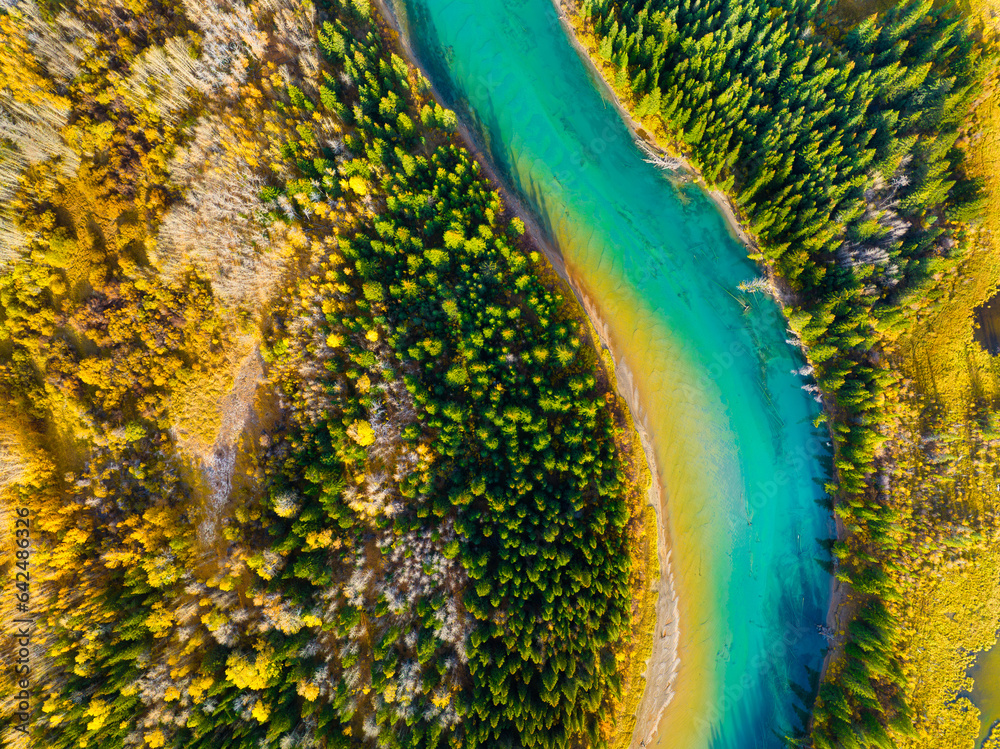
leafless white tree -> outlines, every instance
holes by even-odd
[[[199,88],[205,92],[235,96],[246,79],[249,66],[252,61],[260,59],[267,47],[267,36],[258,28],[250,8],[237,0],[230,2],[184,0],[185,13],[199,28],[202,34],[201,53],[195,75],[200,82]]]
[[[53,158],[59,158],[62,171],[68,176],[75,174],[81,160],[74,150],[66,145],[60,133],[67,120],[69,110],[49,101],[26,104],[18,100],[8,91],[0,91],[0,142],[7,141],[16,148],[16,155],[8,152],[8,157],[19,170],[30,164],[37,164]],[[10,180],[8,175],[3,181],[9,184]]]
[[[131,96],[138,102],[152,101],[160,117],[167,121],[175,122],[183,111],[191,104],[190,91],[202,89],[202,80],[199,76],[199,61],[192,57],[190,46],[184,38],[175,37],[168,40],[163,47],[149,47],[132,61],[128,84]]]
[[[296,0],[261,0],[258,9],[258,21],[261,27],[270,30],[272,43],[281,57],[295,61],[301,72],[296,82],[303,86],[303,90],[310,95],[316,95],[320,69],[320,62],[315,38],[316,31],[315,6]]]
[[[161,226],[154,259],[164,273],[174,276],[192,265],[209,275],[215,294],[234,304],[260,303],[269,298],[282,273],[283,264],[274,254],[270,239],[258,220],[265,208],[259,195],[266,183],[260,173],[239,153],[227,149],[220,145],[233,136],[219,120],[209,117],[198,124],[190,146],[179,153],[171,164],[172,177],[187,188],[184,201],[170,209]]]
[[[0,435],[0,492],[24,479],[27,473],[27,467],[13,439],[8,434]]]
[[[27,37],[32,46],[32,51],[43,65],[47,73],[63,83],[69,82],[77,75],[79,64],[85,54],[81,43],[97,34],[97,30],[89,28],[81,18],[66,11],[60,12],[51,23],[43,18],[36,2],[32,0],[21,0],[15,3],[20,16],[18,21],[27,32]]]

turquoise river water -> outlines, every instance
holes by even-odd
[[[621,364],[631,371],[643,405],[665,495],[665,516],[679,603],[680,665],[674,698],[649,745],[676,749],[781,747],[781,737],[794,729],[813,691],[825,644],[816,627],[826,621],[831,581],[818,562],[834,527],[821,489],[830,463],[826,433],[812,425],[820,407],[804,388],[811,380],[797,373],[805,364],[774,301],[736,288],[760,274],[710,198],[696,185],[674,185],[659,168],[649,163],[567,37],[549,0],[397,0],[396,13],[408,40],[439,92],[470,126],[502,180],[534,214],[564,258],[570,277],[600,310]]]

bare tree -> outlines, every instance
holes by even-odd
[[[0,269],[4,269],[21,257],[22,250],[28,243],[28,236],[18,228],[12,217],[0,208]]]
[[[316,95],[320,71],[320,62],[316,43],[315,6],[311,4],[307,5],[298,0],[264,0],[259,4],[258,18],[260,25],[271,30],[271,42],[278,56],[295,61],[301,71],[301,78],[296,82],[304,85],[306,92]]]
[[[27,466],[14,441],[9,435],[0,435],[0,493],[9,487],[22,481],[27,476]]]
[[[19,15],[19,24],[25,29],[34,54],[42,62],[47,73],[63,83],[67,83],[76,77],[80,63],[84,56],[84,52],[80,42],[92,38],[98,33],[97,29],[89,28],[80,18],[65,11],[61,13],[50,23],[43,18],[37,4],[31,0],[20,0],[13,3]]]
[[[51,101],[43,101],[27,104],[18,100],[8,91],[0,91],[0,141],[7,141],[15,147],[17,155],[7,156],[20,168],[59,157],[63,173],[70,177],[77,172],[80,162],[79,157],[73,149],[67,146],[59,132],[67,121],[69,109]]]
[[[193,0],[184,0],[185,13],[199,28],[202,33],[201,53],[195,74],[200,82],[200,88],[206,93],[214,92],[235,96],[246,79],[250,62],[261,58],[267,46],[267,36],[258,28],[250,8],[235,0],[231,3]]]
[[[203,88],[203,81],[199,74],[199,61],[192,58],[190,46],[184,38],[174,37],[166,41],[163,47],[149,47],[132,61],[128,84],[131,95],[136,102],[152,101],[160,117],[168,121],[176,122],[181,114],[191,103],[190,92]]]
[[[198,124],[191,145],[179,153],[171,165],[172,176],[187,189],[184,202],[173,207],[162,221],[154,260],[167,275],[176,275],[193,266],[208,274],[216,295],[231,303],[261,303],[269,298],[283,271],[283,263],[274,253],[270,238],[258,220],[265,210],[259,194],[266,183],[240,150],[223,146],[236,140],[235,135],[217,118],[208,118]]]

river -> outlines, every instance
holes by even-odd
[[[632,373],[665,495],[662,511],[679,602],[679,670],[673,688],[677,691],[648,745],[673,749],[781,747],[781,736],[794,730],[814,691],[825,643],[816,628],[827,620],[831,579],[818,562],[833,528],[823,489],[830,463],[826,430],[812,425],[821,408],[804,386],[811,384],[777,304],[763,294],[739,291],[738,285],[760,273],[703,189],[674,179],[650,163],[568,39],[549,0],[397,0],[396,14],[414,51],[447,105],[458,111],[506,187],[521,198],[561,254],[572,282],[598,307],[620,367]]]

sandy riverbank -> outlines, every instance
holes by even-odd
[[[524,222],[529,236],[544,254],[558,275],[567,282],[614,361],[618,392],[625,399],[641,442],[652,478],[647,501],[655,508],[657,519],[657,549],[660,574],[657,589],[656,633],[651,656],[647,663],[646,686],[636,717],[636,727],[630,747],[634,749],[650,744],[662,716],[674,693],[673,687],[679,668],[679,609],[675,583],[671,568],[669,537],[666,530],[665,495],[661,482],[647,420],[647,410],[642,402],[631,371],[609,334],[609,329],[598,307],[568,270],[561,254],[546,238],[546,234],[531,211],[527,210],[520,198],[507,190],[499,179],[491,160],[467,125],[459,118],[458,131],[465,144],[474,155],[493,184],[499,191],[507,208]],[[397,16],[384,0],[375,0],[376,7],[397,34],[409,63],[426,74],[401,30]],[[627,112],[619,105],[621,113],[633,127],[633,123]],[[568,37],[576,44],[576,38],[571,29],[567,29]],[[440,100],[439,92],[432,89],[434,96]]]
[[[790,296],[768,266],[762,263],[757,241],[746,225],[733,201],[724,192],[710,187],[701,173],[685,155],[668,150],[651,134],[643,124],[635,119],[594,60],[593,52],[584,46],[578,34],[577,25],[569,13],[577,14],[577,3],[573,0],[552,0],[562,26],[575,50],[588,69],[605,99],[612,103],[638,145],[643,150],[662,159],[671,172],[679,172],[701,186],[719,210],[733,236],[748,248],[750,257],[756,260],[770,288],[770,294],[783,309],[790,303]],[[659,719],[673,695],[673,689],[669,687],[662,705],[656,705],[656,700],[646,693],[640,708],[636,734],[631,749],[638,749],[642,740],[653,734],[640,732],[637,728],[646,723],[654,710],[657,717],[650,730],[654,733]],[[828,630],[835,634],[839,632],[841,604],[846,594],[846,586],[831,577],[831,596],[826,623]],[[838,651],[836,638],[823,661],[821,679]],[[650,662],[651,671],[660,667],[655,656]],[[808,349],[793,336],[808,360]],[[838,519],[837,536],[842,537],[843,529]],[[824,410],[829,411],[829,403],[824,402]],[[592,319],[595,315],[588,309]]]
[[[646,685],[643,696],[636,713],[636,726],[630,745],[631,749],[651,744],[663,714],[674,695],[674,685],[680,665],[679,648],[679,605],[671,564],[671,549],[666,528],[666,496],[659,474],[645,408],[630,368],[614,347],[609,328],[596,304],[577,284],[573,284],[574,290],[603,344],[614,358],[618,392],[626,401],[641,441],[652,476],[648,498],[657,515],[657,547],[660,572],[656,616],[656,627],[652,653],[648,661],[645,675]]]

